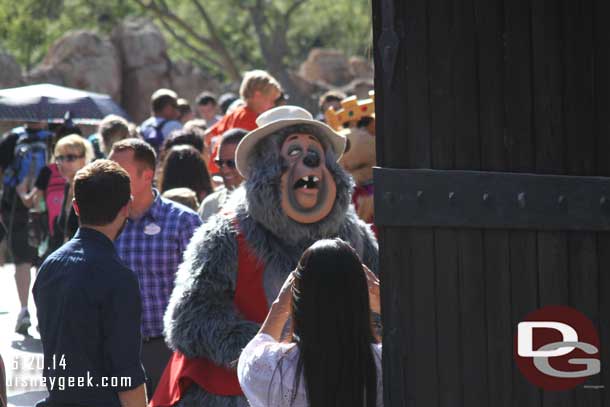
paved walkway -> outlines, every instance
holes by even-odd
[[[36,312],[31,294],[29,302],[29,310],[32,321],[32,325],[29,330],[31,336],[25,337],[14,332],[14,325],[20,308],[14,280],[14,268],[12,264],[6,264],[0,268],[0,353],[6,365],[7,381],[7,387],[9,407],[33,406],[41,399],[47,396],[46,388],[40,386],[40,382],[43,360],[41,344],[37,330]],[[32,285],[36,276],[32,272]]]

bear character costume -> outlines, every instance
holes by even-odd
[[[287,276],[295,267],[304,250],[319,239],[337,237],[350,242],[366,265],[376,273],[378,258],[378,246],[370,227],[358,218],[351,204],[352,179],[337,163],[345,148],[345,139],[325,124],[314,120],[309,112],[297,106],[281,106],[263,113],[257,120],[259,128],[250,132],[240,143],[236,152],[236,165],[246,181],[232,195],[222,214],[215,215],[196,232],[186,251],[165,316],[166,341],[175,352],[152,399],[151,406],[175,405],[180,406],[235,407],[248,405],[237,383],[236,364],[242,349],[254,337]]]

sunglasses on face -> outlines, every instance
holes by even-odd
[[[215,164],[220,168],[221,168],[225,165],[226,165],[231,169],[235,169],[236,167],[235,160],[231,159],[227,160],[217,159],[213,161],[215,162]]]
[[[84,155],[80,155],[68,154],[66,155],[60,155],[55,157],[55,161],[58,163],[65,162],[73,162],[79,159],[84,158]]]

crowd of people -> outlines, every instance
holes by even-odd
[[[21,308],[14,331],[27,336],[31,324],[28,306],[32,267],[38,269],[33,291],[46,366],[58,355],[69,355],[68,367],[59,373],[54,364],[44,377],[77,376],[89,371],[96,377],[130,377],[129,385],[100,388],[76,387],[60,391],[51,387],[49,397],[39,405],[145,406],[159,384],[176,349],[168,346],[168,307],[185,254],[196,234],[206,234],[209,219],[234,213],[230,203],[247,177],[236,156],[240,144],[261,125],[260,116],[276,110],[288,127],[296,110],[280,110],[287,102],[281,84],[266,71],[257,70],[245,72],[238,95],[226,94],[219,97],[203,91],[192,104],[169,89],[158,89],[150,99],[151,117],[137,126],[114,114],[102,119],[95,134],[87,136],[68,118],[58,128],[50,128],[44,123],[28,123],[5,134],[0,142],[0,166],[3,172],[2,234],[15,267],[15,280]],[[296,267],[279,290],[259,331],[245,347],[232,369],[238,375],[242,391],[252,406],[280,406],[382,405],[380,332],[371,323],[373,314],[379,314],[379,281],[351,244],[332,234],[305,249]],[[319,147],[334,149],[337,161],[344,152],[346,136],[338,129],[329,129],[336,138],[330,144],[307,133],[311,127],[301,126],[292,138],[309,146],[303,157],[304,169],[320,166]],[[320,98],[318,121],[325,122],[325,112],[339,112],[347,95],[332,90]],[[318,176],[309,175],[294,184],[299,189],[317,188]],[[299,150],[289,147],[280,154],[295,158]],[[328,358],[320,359],[320,347],[327,348]],[[307,117],[295,121],[311,122]]]

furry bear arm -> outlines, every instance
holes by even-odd
[[[180,351],[189,358],[205,357],[217,364],[228,366],[232,362],[237,360],[242,349],[259,329],[259,325],[245,320],[240,316],[233,303],[237,276],[237,246],[236,233],[230,219],[218,216],[211,219],[197,230],[184,254],[184,260],[177,273],[175,285],[164,319],[166,341],[172,349]]]

